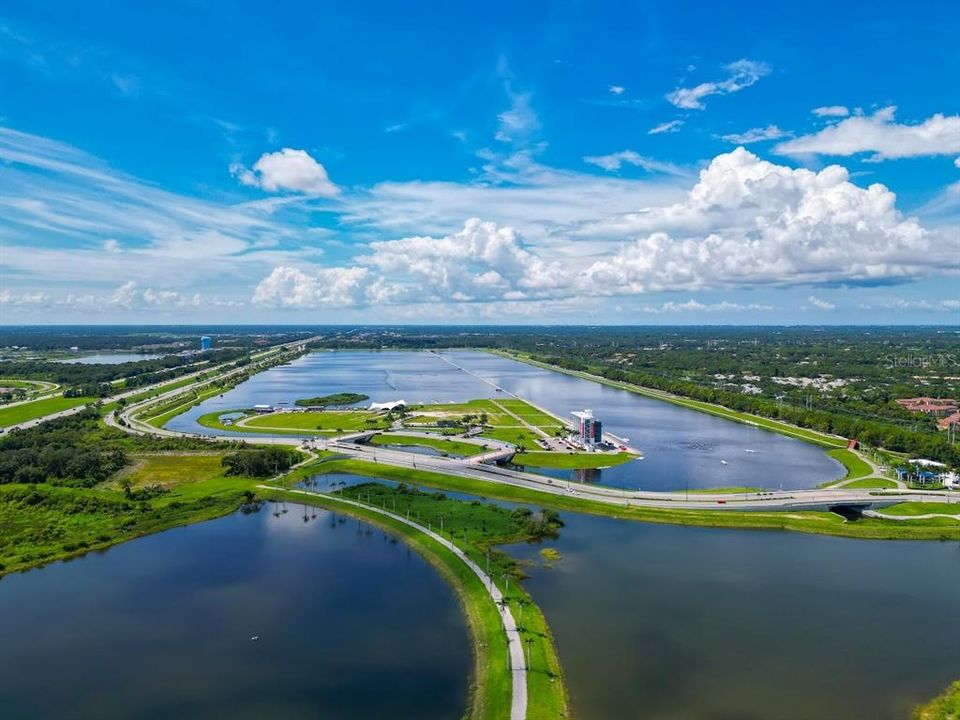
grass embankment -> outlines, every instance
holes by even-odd
[[[838,448],[826,451],[828,455],[842,464],[846,470],[846,476],[841,481],[853,480],[866,477],[873,474],[873,468],[865,461],[853,452],[845,448]]]
[[[912,716],[914,720],[960,720],[960,681],[955,681],[943,693],[929,702],[915,708]]]
[[[931,514],[960,515],[960,502],[950,503],[928,502],[906,502],[879,509],[878,512],[890,515],[903,516],[907,517]]]
[[[378,445],[396,445],[430,447],[451,455],[466,457],[484,452],[483,446],[439,437],[430,437],[385,433],[374,435],[369,444]]]
[[[60,396],[56,396],[9,407],[0,407],[0,427],[7,427],[86,404],[96,402],[98,398],[88,397],[75,397],[67,398]]]
[[[233,386],[228,384],[207,387],[182,394],[164,403],[158,403],[137,414],[136,419],[143,421],[156,428],[161,428],[173,418],[183,413],[207,399],[223,393]]]
[[[846,439],[795,426],[787,423],[729,409],[725,407],[691,399],[661,391],[620,381],[616,381],[581,371],[570,370],[537,361],[522,353],[490,350],[494,354],[541,368],[570,375],[640,395],[656,399],[739,422],[759,427],[826,447],[843,447],[847,443]]]
[[[452,476],[416,469],[402,468],[350,459],[331,459],[318,466],[320,472],[341,472],[376,478],[382,478],[471,494],[480,497],[537,505],[543,507],[653,523],[738,529],[781,530],[856,538],[881,539],[960,540],[960,526],[950,526],[937,521],[909,523],[866,518],[850,523],[834,513],[814,511],[798,511],[780,512],[722,510],[690,510],[613,505],[574,496],[547,493],[500,483]],[[678,493],[678,500],[682,500],[684,494]]]
[[[425,493],[405,488],[395,489],[372,483],[345,489],[343,497],[356,498],[413,520],[438,532],[443,517],[443,536],[454,543],[483,570],[487,569],[487,551],[490,550],[490,574],[502,592],[518,625],[525,649],[529,650],[530,670],[526,675],[528,687],[528,718],[532,720],[552,720],[567,716],[567,699],[560,665],[549,628],[540,610],[519,583],[520,568],[508,555],[491,549],[491,545],[530,539],[532,526],[544,516],[536,514],[527,517],[484,503],[452,500],[439,493]],[[349,505],[322,495],[260,489],[262,496],[315,504],[337,511],[352,514],[400,536],[440,571],[457,592],[465,612],[473,639],[475,662],[468,717],[472,720],[500,720],[509,717],[512,689],[507,645],[499,610],[476,574],[451,551],[423,532],[365,506]]]
[[[534,467],[564,469],[590,469],[611,467],[625,463],[638,457],[626,452],[607,453],[599,452],[523,452],[514,456],[512,462],[517,465]]]
[[[876,478],[868,478],[857,480],[850,482],[842,482],[842,489],[897,489],[897,483],[891,479],[875,477]]]
[[[565,433],[566,429],[558,420],[522,400],[514,398],[496,399],[477,399],[461,403],[443,403],[410,407],[406,423],[415,427],[422,418],[429,418],[435,422],[444,420],[467,424],[465,419],[473,417],[473,424],[479,425],[477,418],[482,416],[484,429],[482,437],[498,440],[520,447],[536,447],[536,440],[546,435],[551,437]]]

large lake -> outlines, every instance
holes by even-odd
[[[251,515],[240,514],[135,540],[108,551],[0,579],[0,718],[327,718],[333,720],[459,718],[466,706],[473,650],[455,593],[428,563],[396,538],[352,518],[300,505],[270,505]]]
[[[657,490],[742,486],[792,489],[809,488],[844,475],[843,467],[817,447],[744,424],[740,424],[596,383],[481,352],[455,351],[440,353],[389,351],[342,351],[312,353],[287,365],[267,370],[219,397],[211,398],[167,424],[170,429],[210,434],[218,432],[198,425],[195,419],[207,412],[248,408],[256,404],[293,404],[297,399],[343,391],[366,393],[375,402],[402,399],[410,403],[460,401],[485,397],[504,397],[497,387],[528,400],[565,418],[573,410],[590,408],[603,420],[605,429],[627,439],[644,453],[644,459],[588,475],[590,481],[623,488]]]
[[[526,586],[544,612],[555,638],[577,719],[641,718],[648,720],[802,720],[856,718],[907,720],[913,706],[935,695],[960,675],[960,612],[960,548],[957,543],[866,541],[788,533],[663,526],[564,513],[565,526],[558,541],[549,543],[563,556],[553,568],[543,568],[534,546],[510,547],[510,554],[533,561]]]

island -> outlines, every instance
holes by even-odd
[[[365,394],[349,392],[340,392],[316,397],[299,399],[295,401],[295,405],[303,407],[316,407],[337,406],[352,405],[369,399],[369,396]]]

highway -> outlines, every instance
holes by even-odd
[[[104,402],[113,402],[143,394],[186,379],[197,377],[202,374],[223,370],[233,364],[232,362],[204,369],[150,385],[142,386],[99,399]],[[20,429],[27,429],[58,418],[65,417],[78,413],[85,409],[88,405],[77,406],[2,428],[4,432]],[[222,379],[244,372],[246,368],[239,368],[219,375],[207,377],[198,382],[179,387],[167,393],[152,397],[135,407],[142,407],[155,402],[159,399],[167,399],[194,388],[215,378]],[[254,361],[288,348],[306,344],[315,338],[309,338],[304,340],[287,343],[250,354],[250,360]]]

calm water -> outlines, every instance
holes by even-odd
[[[960,612],[960,548],[957,543],[875,542],[781,533],[658,526],[564,513],[565,526],[558,541],[548,543],[563,555],[552,570],[535,564],[526,586],[544,611],[555,636],[577,719],[643,718],[647,720],[799,720],[854,718],[905,720],[914,705],[934,695],[960,675]],[[537,561],[537,548],[524,545],[510,548],[511,554]]]
[[[0,589],[0,718],[343,718],[459,718],[466,704],[472,657],[467,629],[454,593],[431,567],[402,543],[369,525],[321,510],[297,505],[287,504],[289,512],[275,517],[272,505],[248,517],[241,514],[140,539],[99,554],[2,579]]]
[[[212,398],[168,423],[171,429],[213,434],[219,432],[196,425],[196,418],[207,412],[250,407],[257,403],[290,404],[299,398],[342,391],[363,392],[374,402],[403,399],[410,403],[457,401],[486,397],[504,397],[494,389],[498,386],[565,418],[574,409],[592,408],[603,421],[606,430],[627,438],[644,453],[644,459],[594,473],[577,475],[565,472],[560,476],[618,487],[653,490],[742,486],[795,489],[808,488],[843,475],[844,469],[817,447],[750,426],[735,423],[570,376],[541,369],[485,353],[468,351],[442,353],[464,371],[435,355],[423,352],[365,351],[313,353],[290,364],[266,371],[219,397]]]
[[[58,362],[78,364],[118,364],[159,358],[164,356],[155,354],[127,353],[107,353],[88,355],[81,357],[61,360]]]

